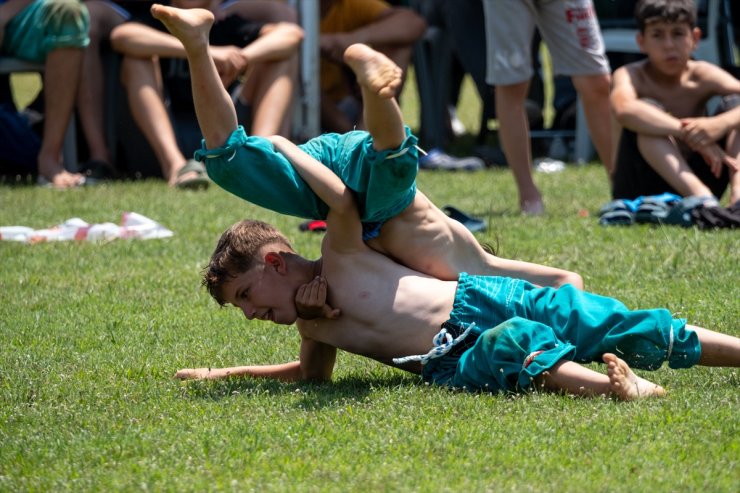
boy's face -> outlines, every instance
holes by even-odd
[[[293,324],[297,318],[295,299],[296,290],[291,287],[284,270],[284,264],[277,264],[268,260],[229,280],[223,286],[224,301],[240,309],[249,320],[256,319],[271,321],[276,324],[287,325]]]
[[[646,25],[645,30],[637,35],[637,41],[641,51],[647,55],[651,63],[660,71],[669,75],[680,74],[684,69],[692,53],[696,46],[701,34],[699,28],[692,28],[688,23],[676,22],[668,22],[657,20]]]

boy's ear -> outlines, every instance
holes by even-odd
[[[274,269],[277,272],[281,274],[285,273],[286,269],[286,264],[285,260],[281,254],[278,252],[271,251],[266,253],[264,259],[266,267]]]
[[[644,41],[644,36],[643,32],[639,31],[638,31],[635,36],[636,41],[638,46],[641,53],[645,53],[645,50],[643,45]]]

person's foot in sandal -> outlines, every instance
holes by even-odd
[[[170,185],[176,188],[192,190],[206,189],[210,184],[205,167],[201,162],[191,159],[190,159],[178,170],[174,174],[174,181],[170,181]]]

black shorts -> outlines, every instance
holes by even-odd
[[[612,187],[612,195],[614,199],[634,199],[640,196],[658,195],[667,192],[681,195],[674,189],[645,161],[637,146],[637,133],[624,129],[620,139]],[[710,168],[698,153],[692,153],[687,158],[687,163],[696,176],[707,186],[716,197],[720,198],[729,185],[729,169],[724,167],[719,177],[715,177],[711,172]],[[724,98],[718,112],[726,111],[740,104],[740,96],[730,96]],[[724,146],[724,141],[719,143]]]

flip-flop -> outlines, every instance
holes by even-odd
[[[606,204],[600,209],[599,216],[600,214],[599,224],[604,225],[632,225],[635,221],[634,204],[622,199],[617,199]]]
[[[472,232],[484,232],[487,228],[485,221],[467,214],[452,206],[446,204],[442,209],[447,216],[459,222]]]
[[[202,163],[193,159],[189,159],[186,163],[177,173],[177,180],[175,183],[175,187],[179,189],[192,190],[198,190],[208,188],[210,181],[207,176],[206,169]],[[190,172],[194,172],[196,175],[190,178],[182,179],[182,177]]]

